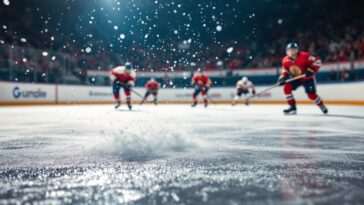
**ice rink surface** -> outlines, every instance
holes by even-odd
[[[285,105],[257,105],[232,107],[227,105],[191,108],[187,105],[134,106],[134,111],[127,111],[125,105],[119,110],[115,111],[111,105],[91,106],[70,106],[0,107],[0,204],[31,202],[35,203],[58,204],[62,203],[131,204],[318,204],[364,204],[364,107],[354,106],[329,106],[330,114],[324,117],[316,106],[298,106],[298,116],[283,116],[282,111]]]

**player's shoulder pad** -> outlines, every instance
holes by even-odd
[[[125,67],[123,66],[119,66],[113,69],[114,74],[115,73],[123,73],[125,71]]]
[[[285,55],[287,56],[283,57],[282,61],[282,65],[283,64],[290,61],[289,58],[289,56]]]
[[[302,51],[300,51],[300,54],[301,56],[309,58],[311,55],[310,53]]]

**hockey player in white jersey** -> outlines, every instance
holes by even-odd
[[[242,79],[237,82],[236,85],[236,94],[232,103],[233,107],[234,106],[239,98],[244,94],[245,96],[250,93],[250,90],[254,96],[256,94],[255,85],[246,77],[242,77]],[[245,100],[245,104],[247,105],[249,104],[247,100]]]

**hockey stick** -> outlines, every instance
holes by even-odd
[[[131,88],[130,89],[131,93],[132,92],[141,98],[144,99],[144,97],[142,95],[135,91]],[[124,87],[128,86],[124,83],[119,82],[120,85]]]
[[[250,96],[247,99],[246,97],[246,102],[249,102],[249,100],[257,96],[259,96],[259,95],[268,91],[281,85],[278,83],[277,83],[272,86],[266,89],[255,94]],[[293,78],[291,78],[285,81],[285,84],[288,83],[295,81],[302,78],[306,77],[306,76],[304,73],[303,75],[297,76]]]
[[[141,98],[144,99],[144,97],[140,94],[132,89],[131,88],[131,92],[132,92]]]
[[[213,103],[215,105],[217,105],[217,103],[213,100],[212,99],[207,93],[206,95],[209,101]]]

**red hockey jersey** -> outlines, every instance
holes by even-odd
[[[122,83],[126,84],[130,82],[134,83],[136,79],[136,74],[134,70],[131,70],[131,72],[128,76],[125,72],[125,68],[124,66],[120,66],[113,69],[112,70],[110,75],[110,79],[113,81],[117,79]]]
[[[145,85],[146,89],[149,91],[156,91],[160,88],[160,84],[156,81],[148,81]]]
[[[197,85],[199,88],[203,88],[210,87],[211,83],[211,80],[206,75],[202,74],[203,75],[195,74],[192,79],[192,83]]]
[[[297,56],[295,60],[291,60],[290,56],[285,56],[282,61],[283,70],[282,71],[282,75],[284,76],[288,76],[286,75],[290,74],[294,77],[304,74],[305,74],[307,69],[310,68],[314,70],[316,72],[318,71],[321,65],[321,60],[317,57],[311,55],[307,52],[298,52]],[[300,80],[301,81],[306,81],[306,80],[314,78],[314,76],[310,76],[312,77],[307,77]]]

